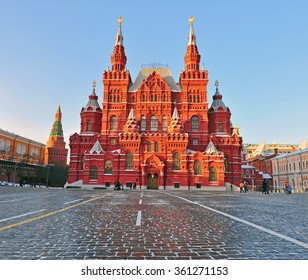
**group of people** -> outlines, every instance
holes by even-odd
[[[120,180],[116,180],[114,183],[114,190],[122,190],[124,189],[123,186],[119,181]],[[130,189],[136,189],[136,185],[135,181],[131,187],[130,185]]]
[[[248,190],[248,185],[246,181],[242,181],[239,185],[240,189],[240,193],[246,193]]]

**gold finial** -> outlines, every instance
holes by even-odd
[[[121,25],[123,21],[123,19],[124,18],[120,17],[118,19],[118,24]]]
[[[240,136],[239,135],[239,126],[237,123],[236,126],[233,130],[233,134]]]
[[[191,16],[189,19],[190,24],[192,24],[194,22],[195,18]]]
[[[215,82],[215,85],[218,89],[219,83],[219,81],[217,79]]]
[[[96,86],[96,82],[94,80],[92,83],[92,87],[95,88]]]

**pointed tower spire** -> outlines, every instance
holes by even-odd
[[[134,110],[132,107],[131,109],[127,119],[126,123],[123,130],[125,132],[139,132],[139,128],[137,120],[135,115]]]
[[[195,36],[193,27],[194,17],[190,17],[189,20],[190,26],[190,30],[188,40],[188,44],[185,57],[184,56],[185,68],[186,71],[195,70],[199,70],[199,65],[201,56],[200,55],[197,48],[196,41],[196,36]]]
[[[65,145],[62,126],[61,120],[62,118],[62,114],[60,105],[59,104],[57,110],[55,114],[55,118],[46,147],[45,154],[45,164],[53,164],[66,165],[67,161],[67,157],[68,151],[65,147]]]
[[[63,132],[61,120],[62,118],[62,114],[61,109],[59,104],[56,112],[55,115],[55,122],[54,120],[53,126],[50,133],[50,136],[59,136],[63,137]]]
[[[121,17],[119,18],[118,19],[118,33],[117,33],[115,45],[123,45],[123,39],[121,26],[123,21],[123,18]]]
[[[178,107],[174,107],[174,109],[171,120],[170,125],[168,127],[168,132],[171,133],[175,133],[184,132],[184,128],[181,122],[177,108]]]
[[[123,18],[121,17],[119,18],[118,19],[118,30],[115,44],[113,54],[111,55],[112,71],[122,71],[126,70],[126,63],[127,59],[124,51],[123,40],[122,32],[121,25],[122,27]]]

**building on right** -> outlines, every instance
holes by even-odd
[[[308,191],[308,148],[304,149],[300,149],[296,151],[290,153],[284,154],[279,155],[271,159],[272,166],[273,172],[272,174],[273,178],[273,187],[278,190],[282,191],[287,181],[292,187],[294,192],[303,192]]]

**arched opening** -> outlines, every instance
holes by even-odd
[[[132,170],[133,168],[133,154],[130,152],[129,151],[126,155],[126,163],[125,167],[126,165],[126,170]]]
[[[200,161],[196,160],[194,163],[194,175],[202,175],[202,166]]]
[[[180,156],[178,152],[175,152],[173,155],[173,160],[172,164],[173,162],[172,166],[173,170],[180,170]]]
[[[107,160],[105,163],[105,168],[104,173],[107,174],[112,174],[112,161],[111,160]]]
[[[214,167],[210,167],[209,172],[209,182],[216,182],[217,180],[217,171]]]
[[[110,120],[110,130],[113,131],[117,130],[118,126],[118,120],[117,116],[112,116]]]
[[[97,180],[98,178],[98,168],[96,166],[92,166],[90,170],[90,180]]]
[[[192,126],[192,131],[199,131],[199,121],[197,116],[192,116],[191,120]]]
[[[158,174],[156,173],[154,174],[148,173],[147,178],[147,189],[158,189]]]

